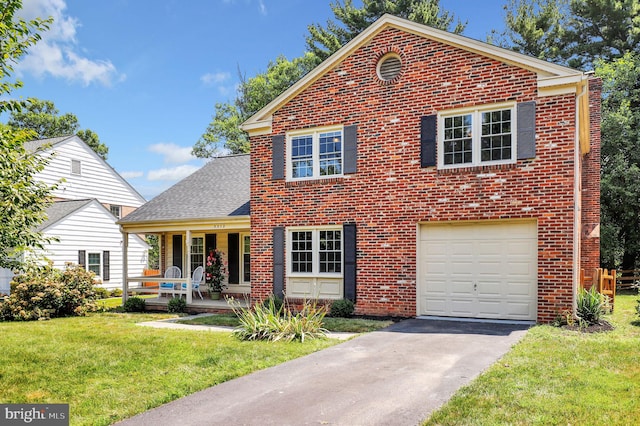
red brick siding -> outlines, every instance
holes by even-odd
[[[592,275],[588,272],[600,266],[600,241],[598,229],[600,222],[600,134],[601,112],[601,100],[602,80],[592,77],[589,81],[590,130],[591,151],[583,157],[582,164],[582,224],[581,257],[581,268],[587,271],[587,275]]]
[[[356,314],[414,316],[416,312],[416,236],[418,223],[434,221],[525,219],[537,219],[539,243],[538,255],[539,321],[548,321],[572,305],[572,272],[574,201],[575,95],[537,97],[536,73],[393,29],[381,33],[303,91],[273,115],[273,134],[283,134],[290,130],[335,124],[358,124],[358,154],[357,173],[343,178],[299,183],[271,180],[271,135],[252,137],[251,174],[252,298],[264,299],[272,290],[272,228],[278,226],[324,225],[350,222],[357,224],[358,273]],[[435,168],[420,168],[420,117],[453,108],[509,101],[523,102],[537,101],[537,158],[512,165],[439,171]],[[396,84],[382,84],[376,76],[376,59],[392,50],[401,54],[404,69]]]

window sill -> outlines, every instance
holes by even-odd
[[[490,172],[508,170],[514,169],[517,167],[517,163],[512,163],[499,164],[487,165],[483,165],[463,167],[444,168],[444,169],[441,168],[437,169],[437,175],[445,175],[462,174]]]
[[[313,179],[295,180],[286,181],[285,186],[286,187],[313,186],[314,185],[330,185],[340,183],[345,179],[345,176],[339,176],[337,177],[333,177]]]

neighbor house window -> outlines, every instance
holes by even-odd
[[[87,270],[95,273],[96,276],[100,276],[102,268],[101,267],[101,260],[102,254],[100,253],[88,253],[87,264]]]
[[[79,160],[72,159],[71,162],[71,174],[76,175],[80,175],[81,173],[81,161]]]
[[[460,167],[515,162],[515,105],[498,107],[481,108],[459,112],[445,113],[440,114],[439,121],[440,134],[439,142],[438,159],[440,167]]]
[[[121,218],[121,206],[117,205],[110,205],[110,210],[113,215],[117,218]]]
[[[288,134],[287,155],[288,178],[293,179],[309,179],[343,175],[343,128],[328,128],[293,132]]]
[[[339,276],[342,274],[343,247],[342,240],[342,229],[321,228],[319,229],[295,229],[289,231],[289,272],[294,275],[296,274],[316,276],[322,275]]]

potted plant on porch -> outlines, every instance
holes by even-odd
[[[207,255],[205,269],[205,281],[208,288],[211,299],[218,300],[223,289],[226,287],[224,283],[225,269],[222,252],[216,249],[212,249],[210,248]]]

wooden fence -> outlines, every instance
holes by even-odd
[[[580,277],[580,284],[582,288],[589,289],[594,286],[599,293],[609,296],[612,308],[614,307],[616,288],[616,271],[611,269],[610,273],[607,269],[597,268],[591,271],[591,275],[587,276],[584,270],[581,270]]]
[[[617,276],[617,280],[616,284],[618,289],[628,289],[637,288],[640,283],[640,270],[622,270]]]

